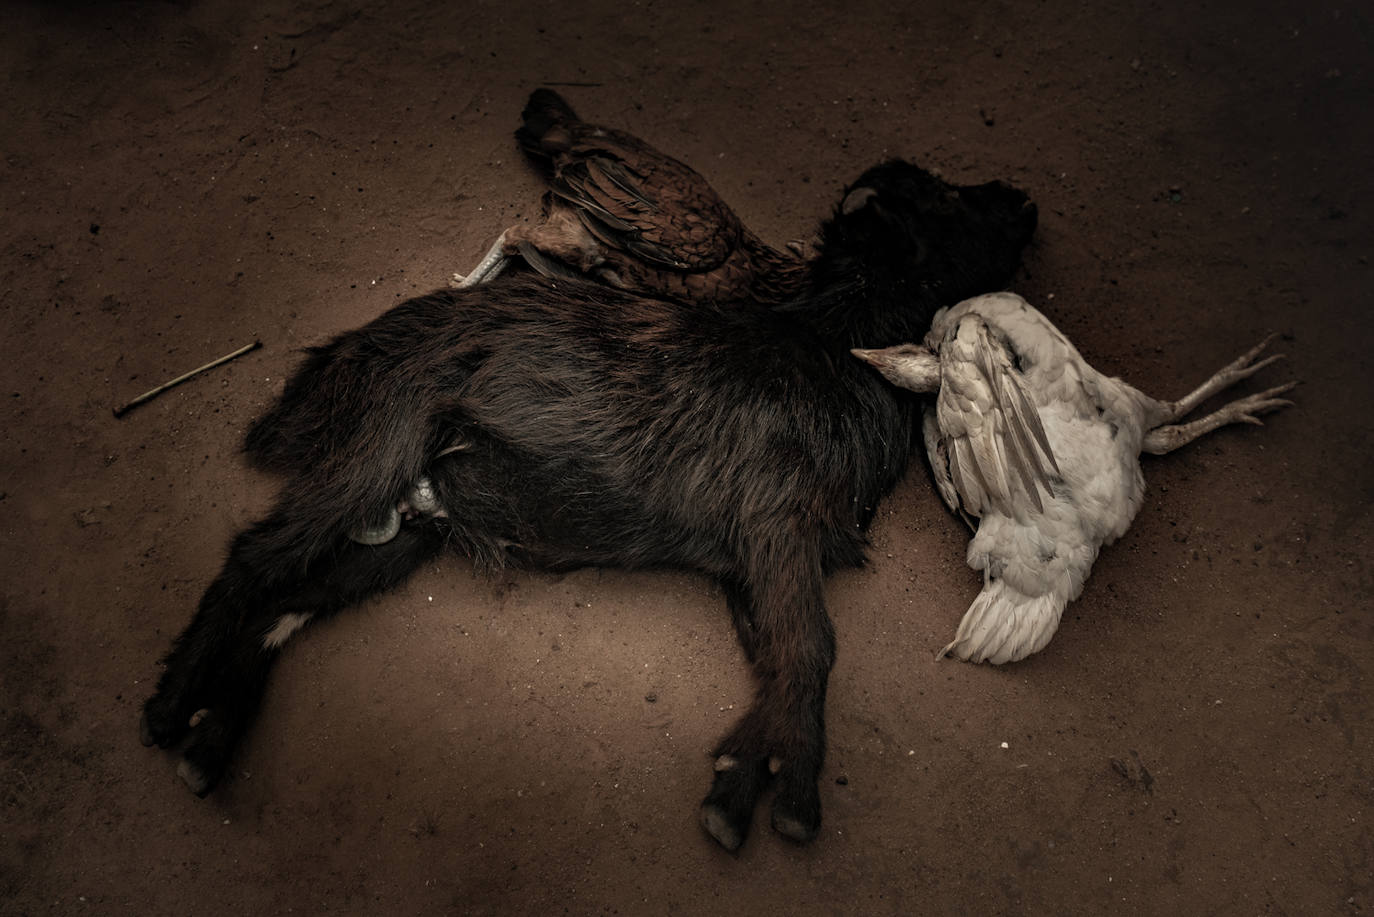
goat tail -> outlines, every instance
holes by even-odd
[[[340,342],[311,350],[305,363],[295,372],[275,404],[250,426],[242,446],[251,463],[262,470],[317,479],[345,474],[352,468],[375,478],[388,475],[391,469],[403,475],[419,474],[418,462],[430,435],[431,416],[435,409],[429,386],[409,373],[387,372],[385,368],[356,357]]]
[[[999,664],[1021,660],[1046,646],[1057,630],[1067,598],[1056,589],[1034,597],[1020,592],[1004,578],[988,582],[963,616],[954,639],[937,654],[937,658],[949,655],[965,661]]]
[[[397,324],[398,311],[359,331],[347,333],[324,346],[310,349],[275,404],[248,429],[243,448],[254,466],[288,476],[275,515],[281,542],[267,549],[288,551],[307,562],[354,531],[384,522],[443,445],[444,423],[455,389],[453,376],[466,374],[461,361],[452,360],[436,312],[420,308],[402,324]]]

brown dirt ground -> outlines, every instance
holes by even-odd
[[[1272,0],[1201,3],[956,2],[763,5],[586,2],[372,3],[10,3],[0,11],[1,243],[0,439],[0,912],[170,914],[315,912],[523,914],[756,913],[1365,913],[1374,907],[1371,741],[1371,220],[1371,14],[1356,4]],[[724,854],[695,825],[712,744],[749,698],[749,678],[716,592],[697,576],[604,571],[478,579],[461,559],[432,566],[398,592],[316,628],[289,647],[230,780],[205,801],[184,791],[168,754],[138,745],[137,710],[233,532],[265,509],[273,483],[244,469],[235,447],[304,347],[466,269],[500,228],[534,213],[538,186],[510,137],[527,91],[554,80],[586,115],[632,130],[693,163],[771,241],[805,236],[863,166],[900,154],[961,180],[1010,179],[1041,204],[1042,228],[1017,289],[1047,310],[1097,366],[1164,395],[1177,395],[1274,328],[1289,359],[1264,379],[1300,378],[1299,404],[1261,428],[1234,428],[1146,466],[1150,495],[1132,531],[1104,556],[1046,652],[1004,669],[932,661],[977,588],[959,522],[943,511],[919,467],[881,509],[869,568],[833,578],[827,594],[841,644],[830,696],[823,835],[804,849],[772,835],[763,812],[739,856]],[[115,421],[112,406],[254,338],[266,346]]]

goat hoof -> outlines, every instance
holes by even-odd
[[[780,798],[775,798],[772,812],[771,823],[774,830],[792,841],[803,844],[812,841],[818,834],[821,821],[818,802],[811,804],[795,804]]]
[[[702,804],[699,821],[708,834],[727,851],[734,852],[742,845],[747,828],[747,819],[743,825],[733,822],[729,814],[719,806],[708,802]]]
[[[715,774],[711,789],[701,805],[700,822],[707,833],[727,850],[736,851],[742,844],[747,834],[758,796],[767,779],[767,771],[763,761],[729,754],[720,756],[715,764]]]
[[[796,813],[784,813],[775,808],[773,812],[771,821],[773,829],[780,834],[797,843],[807,843],[814,839],[819,830],[819,824],[812,825],[805,823]]]
[[[195,795],[204,798],[213,787],[215,780],[208,775],[198,767],[187,760],[183,759],[177,767],[177,774]]]

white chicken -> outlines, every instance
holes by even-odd
[[[878,350],[852,350],[896,385],[918,392],[939,392],[934,404],[926,407],[922,431],[937,487],[944,501],[976,530],[967,550],[967,564],[984,573],[984,588],[964,615],[953,641],[937,655],[997,664],[1019,660],[1044,648],[1056,631],[1066,604],[1079,596],[1100,549],[1125,533],[1142,503],[1144,488],[1139,453],[1165,454],[1223,425],[1239,422],[1261,424],[1256,415],[1292,404],[1278,396],[1295,386],[1294,381],[1239,399],[1194,422],[1174,424],[1206,399],[1282,357],[1277,355],[1255,362],[1273,335],[1177,401],[1157,401],[1122,381],[1096,372],[1048,319],[1016,294],[996,293],[969,299],[937,313],[923,345],[905,344]]]

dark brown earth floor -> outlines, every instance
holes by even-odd
[[[158,914],[330,912],[519,914],[1366,913],[1374,906],[1370,396],[1374,18],[1362,5],[1319,2],[1075,3],[776,4],[634,2],[205,3],[7,4],[0,14],[0,271],[0,687],[0,912]],[[1046,309],[1096,365],[1162,395],[1177,396],[1273,328],[1289,358],[1264,380],[1303,379],[1295,409],[1146,464],[1150,493],[1134,528],[1106,553],[1047,651],[1005,669],[932,661],[979,584],[963,562],[964,535],[917,466],[881,509],[869,568],[833,578],[827,592],[841,647],[830,695],[823,834],[804,849],[773,835],[763,814],[738,857],[720,851],[695,824],[714,743],[749,698],[750,682],[717,593],[697,576],[606,571],[477,579],[462,559],[432,566],[396,593],[314,629],[289,647],[229,782],[204,801],[184,791],[169,754],[137,743],[138,708],[233,532],[265,509],[273,484],[245,469],[235,451],[245,425],[273,396],[300,349],[466,269],[503,225],[533,215],[537,185],[510,138],[526,93],[559,81],[584,114],[634,131],[694,164],[771,241],[805,236],[863,166],[900,154],[962,181],[1010,179],[1040,203],[1041,231],[1016,289]],[[112,406],[254,338],[265,347],[115,421]]]

